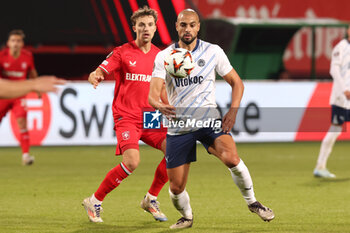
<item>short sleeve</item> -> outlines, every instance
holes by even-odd
[[[154,64],[152,75],[152,77],[156,77],[160,78],[165,79],[166,75],[166,71],[164,67],[164,57],[165,52],[163,51],[162,51],[157,54],[155,59]]]
[[[340,43],[333,49],[332,53],[331,64],[331,66],[336,65],[341,65],[341,60],[342,54],[341,45]]]
[[[223,50],[218,46],[215,47],[217,48],[215,48],[217,52],[216,51],[217,61],[216,67],[215,69],[217,73],[221,76],[224,76],[230,72],[233,68],[227,56]]]
[[[109,75],[110,74],[114,71],[116,71],[120,69],[121,65],[121,51],[120,47],[118,47],[114,49],[99,66],[99,68],[103,70],[105,73]]]

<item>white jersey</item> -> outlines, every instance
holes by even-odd
[[[187,78],[173,78],[167,73],[164,67],[164,60],[171,50],[178,47],[177,43],[171,45],[164,50],[158,53],[155,59],[155,63],[152,77],[156,77],[165,79],[166,87],[169,103],[176,107],[176,116],[183,119],[189,116],[196,119],[201,118],[221,118],[217,108],[215,94],[215,87],[216,71],[221,77],[227,74],[233,69],[224,51],[217,45],[206,42],[201,40],[197,40],[196,48],[191,52],[195,63],[195,68]],[[191,125],[188,127],[182,127],[174,126],[175,130],[168,128],[168,134],[180,134],[185,133],[199,129],[200,127],[194,127]]]
[[[330,105],[336,105],[343,108],[350,109],[350,100],[348,100],[344,94],[346,90],[350,91],[350,43],[347,39],[343,39],[336,45],[332,52],[332,58],[330,72],[334,80],[332,90],[330,101]]]

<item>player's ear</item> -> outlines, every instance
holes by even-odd
[[[133,31],[136,33],[136,27],[134,26],[132,26]]]

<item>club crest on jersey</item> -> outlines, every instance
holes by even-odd
[[[122,136],[123,140],[129,140],[130,138],[130,131],[126,131],[122,133]]]
[[[21,67],[23,68],[21,69],[26,69],[27,67],[27,63],[26,62],[22,62]]]
[[[11,65],[8,63],[4,63],[4,67],[7,68]]]
[[[129,65],[132,67],[136,67],[136,61],[132,62],[133,61],[129,61]]]
[[[205,60],[201,59],[199,59],[197,63],[199,67],[203,67],[205,64]]]

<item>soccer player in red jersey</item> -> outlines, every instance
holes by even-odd
[[[25,36],[22,30],[12,30],[9,35],[6,48],[0,52],[0,76],[5,79],[16,81],[37,78],[37,72],[35,68],[32,54],[30,51],[23,49]],[[25,165],[31,165],[34,161],[34,157],[29,155],[30,142],[29,141],[29,135],[27,127],[27,111],[26,107],[25,96],[7,100],[0,100],[0,122],[10,109],[15,116],[20,130],[20,145],[22,149],[22,163]]]
[[[147,144],[165,153],[166,140],[166,131],[161,132],[147,131],[143,129],[143,121],[142,116],[145,109],[155,110],[148,104],[148,96],[153,64],[155,57],[160,50],[151,43],[153,37],[156,30],[157,12],[146,6],[134,12],[131,18],[133,26],[133,30],[136,34],[136,40],[115,48],[107,57],[98,68],[89,75],[88,81],[96,88],[105,77],[113,72],[116,80],[115,90],[115,94],[112,107],[115,124],[115,128],[118,144],[116,150],[116,155],[122,155],[122,162],[118,165],[109,171],[97,190],[92,196],[84,199],[83,205],[91,222],[103,222],[100,213],[102,209],[101,204],[107,194],[113,190],[136,169],[140,161],[140,157],[138,141],[141,140]],[[156,170],[153,182],[148,192],[141,203],[141,207],[148,212],[152,214],[155,219],[159,221],[167,221],[167,217],[160,211],[157,197],[164,184],[168,181],[165,158],[163,158]]]

